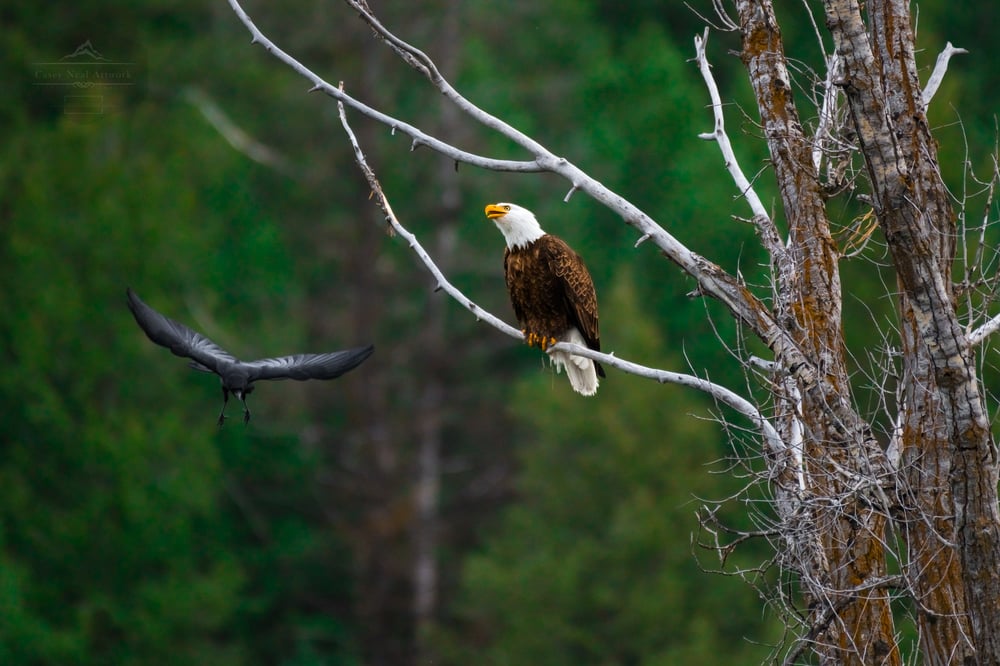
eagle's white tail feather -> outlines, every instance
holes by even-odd
[[[550,357],[557,371],[565,369],[572,387],[575,391],[585,396],[591,396],[595,394],[599,384],[594,362],[590,359],[560,351],[554,351],[550,353]],[[569,332],[561,340],[586,347],[586,342],[580,332],[575,328],[571,328]]]

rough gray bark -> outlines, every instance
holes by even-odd
[[[795,103],[779,27],[770,3],[738,1],[737,6],[743,48],[741,56],[749,74],[779,188],[788,230],[787,248],[774,258],[780,269],[775,274],[778,318],[814,367],[824,369],[820,381],[827,389],[815,392],[798,382],[790,393],[786,382],[776,382],[775,389],[784,410],[799,412],[793,419],[783,419],[786,440],[790,439],[790,426],[799,424],[804,430],[804,476],[810,480],[799,499],[809,510],[782,516],[786,529],[798,534],[799,550],[793,561],[800,575],[811,627],[826,627],[811,638],[822,663],[901,663],[895,642],[888,594],[882,589],[859,590],[865,581],[884,579],[888,570],[883,550],[886,516],[870,507],[866,497],[849,492],[850,476],[865,477],[873,471],[884,475],[886,462],[866,420],[854,412],[846,422],[831,417],[835,412],[824,396],[837,395],[841,404],[850,403],[850,382],[844,351],[839,264],[840,254],[831,232],[818,173],[812,167],[813,140],[804,132]],[[834,502],[814,501],[819,498],[839,498]]]
[[[886,0],[869,4],[870,27],[864,23],[859,2],[829,0],[825,3],[827,22],[844,63],[843,86],[868,171],[874,208],[892,255],[901,288],[900,306],[905,330],[906,383],[902,419],[902,460],[909,502],[903,503],[903,525],[911,529],[911,547],[918,559],[910,567],[918,599],[927,610],[918,614],[925,651],[935,664],[957,659],[1000,664],[1000,525],[997,512],[996,451],[977,374],[975,355],[957,315],[951,268],[955,256],[956,218],[937,164],[937,148],[927,125],[916,68],[909,2]],[[954,546],[930,547],[941,540]],[[952,637],[941,645],[940,636]]]

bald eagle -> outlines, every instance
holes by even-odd
[[[543,231],[533,213],[522,207],[509,203],[498,203],[485,206],[485,215],[494,222],[506,240],[504,259],[505,278],[513,308],[529,346],[538,346],[544,351],[550,346],[562,341],[578,344],[600,352],[597,299],[592,279],[580,256],[562,240]],[[598,377],[606,377],[602,366],[590,359],[560,351],[552,351],[550,356],[557,371],[565,367],[572,389],[585,396],[595,395],[598,387]]]

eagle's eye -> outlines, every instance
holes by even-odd
[[[505,205],[504,207],[505,211],[510,211],[511,209],[512,208],[508,205]]]

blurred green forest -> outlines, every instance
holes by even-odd
[[[388,236],[349,151],[333,102],[256,46],[223,0],[49,3],[8,0],[0,9],[0,124],[0,354],[0,664],[108,664],[596,664],[759,663],[779,633],[752,590],[735,579],[704,573],[691,545],[699,498],[726,498],[740,482],[723,472],[730,449],[711,403],[694,393],[611,371],[595,399],[582,400],[531,350],[483,325],[442,294],[404,243]],[[696,138],[712,126],[704,87],[690,58],[703,22],[682,3],[500,0],[371,2],[385,24],[429,54],[470,100],[537,138],[640,206],[694,249],[760,285],[765,261],[748,226],[730,219],[743,211],[715,145]],[[586,257],[601,297],[603,347],[635,362],[705,375],[739,389],[745,381],[726,347],[740,342],[736,328],[716,305],[685,296],[693,284],[607,211],[579,193],[563,204],[568,184],[550,176],[485,173],[454,164],[354,114],[353,125],[397,212],[458,287],[483,307],[513,322],[502,279],[502,238],[481,213],[487,201],[518,201]],[[515,147],[458,116],[338,2],[255,2],[244,5],[266,35],[320,74],[363,100],[468,150],[523,159]],[[995,5],[961,6],[936,0],[919,4],[923,74],[947,39],[972,52],[955,60],[931,110],[948,182],[961,189],[964,161],[989,169],[1000,75],[987,46]],[[216,428],[219,385],[144,338],[123,303],[127,285],[157,310],[192,325],[244,359],[373,343],[377,353],[363,367],[333,382],[263,384],[251,398],[254,421]],[[775,201],[734,35],[715,32],[709,44],[736,149],[767,200]],[[878,340],[872,321],[892,320],[892,302],[864,300],[894,278],[866,263],[844,264],[848,339],[861,346]],[[803,71],[822,63],[804,6],[822,9],[812,1],[780,8],[788,50]],[[86,71],[117,72],[125,85],[71,86]],[[847,202],[843,225],[864,210]],[[87,43],[103,60],[74,52]],[[749,565],[765,554],[741,552]]]

